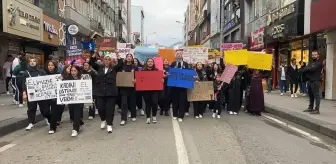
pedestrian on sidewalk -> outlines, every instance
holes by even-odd
[[[3,66],[3,78],[5,82],[6,88],[6,92],[8,96],[10,94],[9,89],[9,83],[11,82],[12,76],[12,63],[13,59],[12,55],[8,55],[7,58],[7,59]],[[12,87],[13,89],[14,91],[14,87]]]
[[[16,74],[20,73],[18,72],[14,72],[15,68],[20,65],[20,57],[23,56],[24,56],[24,59],[25,57],[25,55],[24,54],[20,54],[16,57],[15,57],[12,63],[12,84],[14,87],[14,98],[13,103],[17,105],[19,105],[19,107],[23,107],[22,94],[22,92],[20,95],[19,87],[23,86],[21,85],[23,84],[19,84],[19,86],[16,84],[20,83],[21,77],[17,78],[19,79],[17,81]],[[26,67],[27,66],[27,62],[26,59],[25,59],[25,63],[24,63],[23,63],[23,67]],[[21,96],[21,100],[20,98]],[[25,64],[25,66],[24,65]]]
[[[26,128],[27,131],[31,130],[34,127],[36,114],[38,104],[40,111],[42,115],[45,119],[48,125],[49,125],[50,121],[50,108],[48,108],[48,100],[33,101],[29,101],[29,97],[32,95],[27,95],[26,86],[26,79],[29,78],[33,77],[42,76],[46,75],[46,72],[44,70],[37,67],[37,59],[35,58],[31,58],[29,61],[29,65],[25,71],[23,73],[23,77],[24,77],[23,81],[22,85],[23,84],[22,88],[23,90],[23,98],[26,100],[28,100],[27,106],[28,106],[27,114],[28,116],[29,124]],[[25,60],[21,56],[21,62]],[[21,71],[25,70],[24,69],[23,70],[21,66]],[[18,75],[17,78],[19,77]]]
[[[282,63],[278,70],[280,77],[279,85],[280,89],[280,93],[281,91],[280,95],[283,96],[286,91],[286,86],[287,82],[286,77],[287,79],[287,67],[285,63],[286,62],[282,62]]]
[[[292,60],[291,58],[291,63],[290,67],[287,68],[287,77],[290,85],[291,97],[294,98],[292,97],[297,97],[298,83],[298,68],[296,64],[296,60],[294,57]],[[295,87],[294,92],[293,89],[294,85]]]
[[[299,77],[298,79],[300,88],[300,95],[303,96],[308,93],[307,88],[307,82],[305,73],[301,72],[300,70],[303,70],[306,66],[306,62],[301,61],[301,63],[300,61],[301,66],[299,70]]]
[[[89,63],[90,62],[84,62],[83,65],[83,75],[82,75],[84,79],[87,79],[92,80],[92,84],[94,84],[95,80],[96,77],[95,77],[97,73],[96,70],[93,69]],[[91,120],[95,117],[96,110],[96,106],[95,103],[96,105],[95,91],[95,87],[92,87],[93,91],[92,90],[93,100],[92,104],[89,105],[88,115],[88,119]]]
[[[319,60],[319,54],[317,50],[313,50],[315,51],[312,51],[312,62],[308,64],[308,66],[303,69],[300,70],[300,72],[305,73],[306,77],[308,82],[307,82],[309,98],[309,104],[308,109],[304,110],[304,112],[310,112],[310,114],[320,114],[320,110],[321,92],[321,77],[322,73],[323,65],[322,61]],[[315,103],[315,110],[314,107],[314,101]]]

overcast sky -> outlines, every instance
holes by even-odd
[[[148,43],[153,44],[157,43],[161,45],[169,46],[174,43],[181,41],[183,41],[183,24],[176,23],[176,21],[184,22],[184,12],[187,10],[188,0],[131,0],[131,4],[134,5],[143,6],[144,10],[145,19],[144,28],[144,39],[146,43],[146,36],[148,35]],[[157,33],[149,36],[148,34],[155,32]]]

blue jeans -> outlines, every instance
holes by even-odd
[[[281,93],[284,93],[285,91],[285,87],[287,83],[286,84],[286,80],[280,80],[279,85]]]
[[[300,85],[300,92],[301,94],[305,94],[308,93],[307,88],[307,83],[305,82],[300,82],[299,87]]]

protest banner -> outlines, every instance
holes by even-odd
[[[204,63],[208,61],[208,48],[206,47],[184,47],[183,50],[183,57],[190,57],[191,61],[189,62],[194,64],[198,62]]]
[[[195,82],[194,87],[195,88],[189,89],[188,90],[188,100],[189,102],[196,101],[205,101],[214,100],[214,89],[213,82],[211,81],[204,81],[200,82]]]
[[[161,71],[163,71],[163,59],[160,57],[155,57],[153,58],[156,68],[159,69]]]
[[[61,75],[59,74],[55,74],[57,75],[40,76],[36,77],[31,77],[26,79],[26,85],[28,101],[30,102],[44,100],[53,99],[57,98],[57,82],[59,78],[60,80]]]
[[[248,55],[248,51],[245,49],[241,50],[235,50],[225,51],[224,54],[224,59],[225,63],[226,63],[238,66],[241,65],[247,65]]]
[[[230,84],[231,81],[235,73],[237,72],[238,68],[239,67],[229,64],[227,65],[226,65],[225,69],[221,76],[220,80],[228,84]]]
[[[239,50],[243,49],[245,45],[243,44],[245,43],[224,43],[221,45],[221,49],[226,51],[231,50]]]
[[[87,103],[91,103],[93,102],[92,91],[92,80],[70,80],[66,81],[58,81],[57,84],[57,104],[72,104]]]
[[[187,89],[194,88],[194,77],[196,74],[195,70],[184,69],[176,68],[169,68],[168,75],[168,79],[167,86],[183,88],[189,88]]]
[[[136,86],[136,90],[139,91],[146,91],[159,90],[163,90],[163,72],[161,71],[137,71],[135,72]]]
[[[159,49],[159,56],[163,58],[161,59],[168,59],[170,65],[174,60],[175,62],[176,56],[176,50],[172,49]]]
[[[117,47],[117,39],[112,37],[99,37],[96,41],[96,45],[98,49],[98,51],[102,51],[115,52],[115,51]]]
[[[248,54],[248,58],[247,63],[248,68],[254,69],[265,70],[271,70],[272,68],[272,54],[261,53],[255,52],[250,52],[249,50]]]
[[[89,74],[82,74],[82,78],[80,79],[85,80],[92,80],[91,75]]]
[[[155,57],[158,55],[158,49],[156,48],[145,47],[137,46],[135,49],[135,56],[134,54],[135,58],[136,58],[141,62],[145,62],[147,59]]]
[[[134,87],[134,72],[118,72],[117,74],[116,81],[116,85],[119,87]]]
[[[131,47],[131,43],[117,43],[117,49],[121,58],[126,58],[127,53],[128,54],[132,54],[134,57],[134,51],[132,51]]]

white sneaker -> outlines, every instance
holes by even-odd
[[[15,100],[13,100],[12,103],[16,105],[20,104]]]
[[[233,112],[231,111],[228,112],[230,113],[228,114],[233,115]]]
[[[183,119],[182,118],[178,118],[178,122],[183,122]]]
[[[10,92],[8,91],[5,93],[8,95],[10,95]]]
[[[146,124],[150,124],[151,120],[152,119],[148,118],[147,117]]]
[[[239,114],[237,112],[233,112],[234,116],[235,115]]]
[[[56,132],[53,130],[49,130],[48,134],[49,133],[50,134],[54,134]]]
[[[47,120],[49,119],[45,119],[47,125],[50,125],[49,121]]]
[[[200,113],[199,118],[203,118],[203,117]]]
[[[22,108],[23,106],[23,104],[19,104],[19,108]]]
[[[283,96],[285,94],[282,93],[279,95]]]
[[[294,96],[296,99],[298,97],[296,93],[295,92]]]
[[[107,131],[108,133],[112,133],[113,129],[111,125],[107,125]]]
[[[219,115],[217,115],[217,119],[220,119],[222,117]]]
[[[106,125],[106,121],[102,121],[101,124],[100,128],[103,129],[104,129]]]
[[[294,96],[294,94],[291,94],[292,99]]]
[[[135,122],[136,120],[136,118],[132,118],[132,121]]]
[[[158,118],[154,117],[153,116],[152,121],[154,124],[157,123],[157,119]]]
[[[122,126],[124,126],[126,123],[126,121],[122,120],[120,124]]]
[[[99,114],[98,109],[95,109],[95,115],[98,115]]]
[[[93,117],[91,116],[88,117],[89,120],[93,120]]]
[[[32,130],[34,126],[32,123],[29,123],[29,124],[26,128],[27,131]]]
[[[195,116],[195,119],[199,119],[199,116]]]
[[[216,113],[213,113],[212,116],[212,118],[215,118],[216,117]]]
[[[130,115],[129,113],[128,118],[131,118],[131,114]]]
[[[187,112],[186,111],[185,116],[189,116],[189,113]]]
[[[143,116],[145,115],[144,109],[143,111],[141,108],[140,113],[140,115]]]
[[[71,137],[75,137],[78,136],[78,132],[76,130],[72,130],[72,132]]]
[[[173,120],[177,120],[177,117],[173,117]]]

